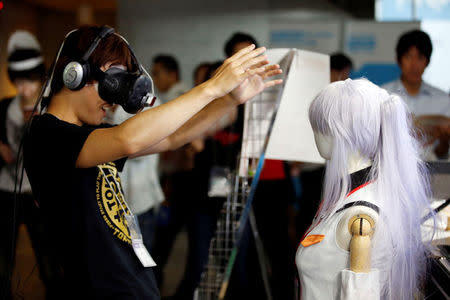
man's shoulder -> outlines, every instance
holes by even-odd
[[[434,97],[439,98],[450,100],[449,94],[444,92],[444,91],[424,81],[423,84],[423,88]]]
[[[398,79],[391,81],[382,85],[381,86],[381,87],[389,92],[398,92],[400,89],[399,83],[399,79]]]

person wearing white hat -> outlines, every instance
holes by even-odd
[[[50,286],[55,274],[52,265],[49,250],[40,216],[31,191],[31,186],[25,173],[24,175],[20,191],[18,187],[16,168],[21,171],[21,162],[17,163],[18,152],[26,124],[31,115],[45,76],[45,68],[40,46],[37,40],[33,35],[26,31],[18,30],[10,36],[7,47],[8,61],[8,72],[9,78],[17,90],[17,96],[0,100],[0,196],[2,208],[0,215],[0,225],[3,241],[0,245],[0,290],[5,291],[7,299],[11,294],[9,281],[14,263],[15,244],[19,224],[26,224],[39,266],[40,276],[47,288],[47,299],[51,297],[52,290]],[[18,192],[15,197],[15,188]],[[0,297],[4,298],[3,292]]]

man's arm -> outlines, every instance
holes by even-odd
[[[271,73],[269,68],[261,67],[268,63],[267,58],[259,55],[266,50],[262,48],[253,50],[253,45],[243,49],[225,61],[212,78],[201,85],[196,87],[187,93],[165,104],[138,114],[119,125],[112,128],[94,130],[88,137],[77,159],[76,166],[80,168],[92,167],[102,163],[119,159],[126,156],[132,157],[148,148],[157,144],[176,132],[181,126],[215,99],[223,96],[234,90],[253,76],[261,77]],[[277,81],[271,81],[262,85],[276,84]],[[279,70],[277,66],[272,72]]]
[[[208,134],[212,125],[226,115],[231,113],[236,110],[237,106],[244,103],[263,91],[264,89],[281,83],[283,80],[272,80],[264,83],[264,79],[282,73],[278,65],[273,65],[265,68],[264,71],[247,79],[239,86],[230,93],[210,103],[198,113],[195,115],[175,132],[157,144],[150,147],[132,156],[133,157],[161,152],[177,149],[183,145],[197,138],[202,137]]]
[[[173,150],[174,150],[195,139],[204,136],[214,123],[237,107],[238,102],[228,95],[224,96],[224,97],[214,100],[188,121],[175,132],[155,145],[152,146],[130,157],[134,157]]]

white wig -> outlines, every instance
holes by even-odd
[[[309,117],[313,130],[326,136],[332,137],[332,149],[331,158],[327,163],[322,203],[317,214],[313,226],[321,221],[325,221],[340,208],[340,203],[349,191],[351,184],[348,167],[349,155],[356,153],[373,162],[368,180],[373,181],[376,187],[380,213],[373,238],[372,259],[373,267],[379,269],[382,275],[383,299],[413,299],[420,285],[426,270],[426,257],[429,245],[422,244],[420,224],[422,213],[432,210],[429,204],[429,186],[427,169],[420,157],[419,143],[414,139],[415,134],[412,128],[410,115],[401,98],[396,95],[389,95],[387,91],[365,79],[349,80],[334,82],[321,91],[311,104],[309,111]]]

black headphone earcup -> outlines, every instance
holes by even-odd
[[[75,61],[71,61],[73,62],[68,63],[65,68],[63,72],[63,82],[65,86],[71,90],[79,90],[84,87],[89,77],[90,69],[88,63],[82,63]]]

